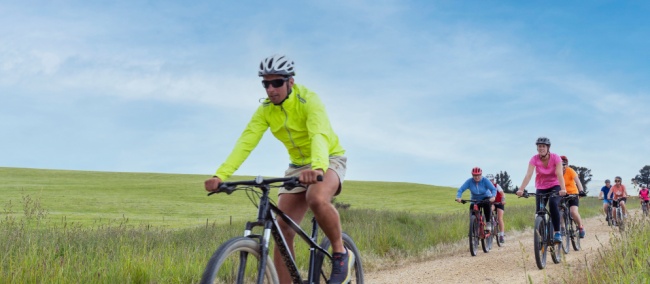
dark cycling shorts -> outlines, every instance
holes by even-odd
[[[572,206],[580,207],[579,206],[579,198],[571,198],[567,200],[567,204],[569,208]]]
[[[494,204],[495,208],[500,209],[504,211],[505,211],[504,206],[504,204],[500,203],[496,204]]]
[[[617,207],[619,206],[619,202],[621,201],[626,202],[627,200],[627,198],[625,197],[621,198],[618,201],[614,200],[613,201],[613,207]]]

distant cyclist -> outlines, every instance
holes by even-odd
[[[610,199],[608,199],[608,194],[611,188],[611,184],[609,179],[605,179],[605,186],[602,187],[600,192],[599,195],[599,199],[603,200],[603,213],[604,213],[606,217],[606,221],[609,221],[607,215],[607,213],[608,205],[612,203]]]
[[[639,192],[639,198],[642,206],[644,202],[647,206],[649,204],[650,200],[650,195],[649,197],[650,191],[647,189],[649,188],[643,187]]]
[[[535,155],[530,159],[527,172],[523,181],[516,194],[521,197],[532,176],[533,172],[536,172],[535,185],[537,195],[540,194],[555,192],[562,196],[566,195],[566,188],[563,179],[562,161],[559,155],[550,152],[551,141],[546,137],[539,137],[536,141],[537,150],[538,154]],[[549,198],[548,205],[554,230],[554,240],[557,244],[562,242],[562,236],[560,230],[560,215],[558,206],[560,197],[556,196]],[[536,204],[539,204],[539,196],[536,196]]]
[[[495,181],[494,175],[489,174],[485,177],[493,184],[497,191],[496,196],[494,202],[496,203],[493,205],[496,209],[498,222],[499,222],[499,240],[502,244],[505,242],[504,237],[505,225],[503,217],[504,215],[505,195],[503,189]]]
[[[615,212],[616,208],[621,207],[623,211],[624,217],[627,217],[627,211],[625,203],[628,195],[625,187],[622,183],[622,180],[620,176],[615,177],[615,184],[610,190],[607,198],[613,201],[612,215],[614,220],[616,220],[616,216]]]
[[[567,191],[567,194],[572,195],[582,195],[585,193],[578,175],[572,168],[568,166],[568,158],[565,156],[561,156],[563,169],[565,186]],[[569,206],[569,210],[572,217],[576,222],[578,226],[579,230],[579,237],[583,239],[586,233],[583,226],[579,212],[579,198],[573,198],[568,200],[567,205]]]
[[[482,176],[482,170],[478,167],[474,167],[471,172],[472,178],[466,180],[464,184],[458,189],[456,199],[457,202],[461,202],[461,196],[465,190],[469,189],[471,194],[469,199],[476,200],[483,200],[488,199],[494,203],[497,190],[489,180]],[[491,219],[491,204],[484,204],[482,205],[486,221]],[[492,226],[491,222],[486,222],[486,230],[492,230]],[[470,215],[473,207],[473,202],[470,206]]]

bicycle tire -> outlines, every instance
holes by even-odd
[[[498,219],[494,214],[498,214],[494,210],[492,219],[493,219],[493,232],[496,231],[496,234],[493,234],[493,235],[498,247],[501,247],[502,245],[502,244],[499,237],[502,232],[500,228],[500,224],[498,221]]]
[[[581,249],[579,231],[578,226],[575,220],[571,218],[569,232],[571,236],[571,242],[574,250],[576,251],[580,251]]]
[[[359,251],[355,243],[351,237],[345,233],[341,235],[346,248],[354,253],[355,257],[354,270],[354,276],[349,283],[353,283],[364,284],[364,274],[361,256]],[[316,283],[327,283],[327,282],[331,273],[331,262],[325,262],[325,256],[321,251],[317,251],[314,263],[314,272]],[[328,250],[331,245],[331,243],[326,236],[320,243],[321,248]]]
[[[260,245],[258,241],[245,237],[238,237],[229,240],[222,244],[215,252],[210,259],[203,273],[200,283],[204,284],[223,283],[252,283],[256,282],[261,253]],[[267,256],[264,283],[279,284],[279,279],[275,267],[271,258]],[[242,266],[245,271],[243,279],[239,276]]]
[[[614,224],[614,222],[612,218],[613,217],[611,211],[612,207],[610,206],[608,206],[607,209],[606,216],[608,224],[608,226],[613,226]]]
[[[546,265],[547,240],[548,236],[547,235],[546,220],[541,216],[537,216],[535,220],[534,235],[534,248],[536,264],[539,269],[544,269]]]
[[[560,226],[560,231],[564,240],[561,246],[564,253],[567,254],[570,252],[570,241],[571,237],[568,229],[569,225],[569,215],[566,210],[561,210],[560,213],[560,221],[561,219]]]
[[[618,206],[616,211],[617,217],[617,223],[620,231],[623,232],[625,229],[625,221],[620,204],[619,203],[619,208]]]
[[[476,221],[476,216],[472,215],[470,218],[469,235],[468,233],[469,241],[469,246],[470,252],[472,256],[476,256],[478,251],[479,239],[479,225],[477,219]]]
[[[492,231],[488,231],[484,230],[483,232],[483,236],[484,236],[481,240],[482,250],[483,248],[484,253],[488,253],[491,250],[492,246],[492,239],[493,241],[492,232],[493,232],[494,228],[492,228]],[[491,220],[488,222],[492,222]],[[489,233],[489,236],[485,236],[488,235]]]
[[[555,243],[553,239],[554,233],[554,228],[552,220],[551,220],[547,222],[548,237],[548,241],[549,245],[551,248],[549,249],[551,256],[552,261],[556,264],[557,264],[561,262],[561,255],[563,250],[562,243],[563,242],[557,243]]]

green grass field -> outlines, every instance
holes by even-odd
[[[225,240],[242,234],[244,222],[254,219],[257,210],[242,191],[229,195],[219,194],[208,197],[202,186],[203,180],[209,176],[147,173],[123,173],[0,168],[0,261],[0,283],[197,283],[210,254]],[[432,248],[467,238],[467,206],[454,202],[456,188],[404,183],[346,181],[343,194],[336,199],[336,203],[349,204],[351,208],[339,210],[344,230],[353,237],[362,254],[366,271],[372,271],[398,260],[426,258]],[[507,195],[506,230],[520,230],[533,225],[534,200]],[[581,202],[581,216],[588,217],[598,214],[601,203],[594,198],[584,198]],[[305,269],[308,254],[304,243],[297,242],[297,262]],[[309,217],[302,223],[307,226]],[[463,198],[470,198],[466,191]]]

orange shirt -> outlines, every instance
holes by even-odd
[[[567,194],[578,194],[579,192],[578,188],[576,184],[575,179],[579,175],[571,168],[566,166],[566,170],[564,172],[564,178]]]

